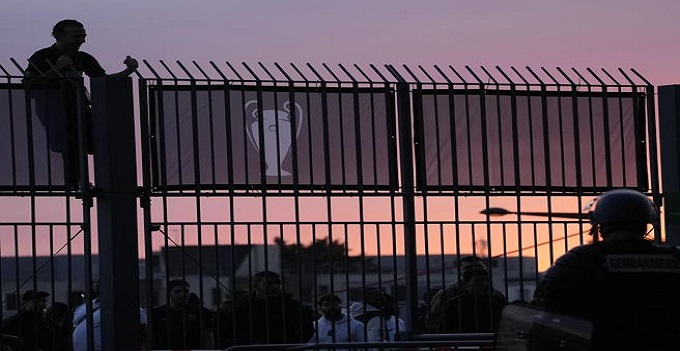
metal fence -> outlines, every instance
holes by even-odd
[[[250,322],[220,315],[256,284],[255,273],[269,270],[282,276],[283,290],[313,311],[320,295],[338,294],[349,314],[352,306],[365,310],[368,296],[377,288],[390,295],[391,310],[406,323],[394,332],[424,331],[422,313],[427,293],[460,280],[460,257],[471,255],[483,257],[489,269],[492,285],[510,300],[530,300],[539,274],[567,249],[590,240],[585,216],[563,215],[578,213],[601,191],[614,187],[638,188],[660,202],[653,86],[635,71],[521,69],[387,66],[265,65],[150,63],[145,61],[137,76],[135,109],[139,116],[138,148],[140,219],[139,279],[143,308],[164,305],[170,298],[167,283],[173,279],[186,280],[201,303],[199,318],[214,329],[215,346],[228,348],[236,334],[224,330],[233,324]],[[89,284],[98,274],[101,249],[91,231],[90,211],[100,195],[90,171],[83,172],[77,187],[68,187],[59,152],[49,150],[49,130],[37,112],[40,99],[22,84],[22,74],[0,66],[2,128],[6,145],[0,159],[13,166],[0,176],[0,195],[7,205],[26,211],[7,211],[1,229],[3,318],[13,313],[11,300],[28,288],[51,291],[52,302],[69,301],[71,309],[79,302],[66,300],[76,289],[90,294]],[[80,144],[77,158],[85,168],[92,159]],[[172,332],[149,323],[149,338]],[[58,262],[67,262],[67,271],[60,270]]]

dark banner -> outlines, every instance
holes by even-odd
[[[416,90],[414,96],[415,111],[422,111],[422,115],[415,117],[416,137],[419,141],[416,155],[418,184],[421,189],[439,189],[542,190],[548,188],[567,191],[579,189],[604,189],[614,187],[632,187],[647,190],[647,175],[645,112],[643,94],[614,92],[499,91],[489,90]]]
[[[64,122],[66,113],[64,98],[59,89],[37,88],[27,91],[22,84],[0,84],[0,165],[0,188],[15,190],[23,188],[44,189],[55,186],[62,189],[65,183],[64,160],[66,127]]]
[[[208,187],[297,187],[382,188],[396,186],[396,163],[394,113],[391,89],[384,87],[372,89],[341,88],[262,87],[233,85],[205,86],[158,85],[150,87],[150,117],[153,136],[153,181],[155,186],[183,188]]]

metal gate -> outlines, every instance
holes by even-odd
[[[206,307],[230,306],[258,284],[257,272],[272,271],[282,276],[284,290],[313,310],[320,295],[338,294],[349,314],[378,288],[388,295],[396,315],[407,323],[398,332],[424,332],[422,312],[432,292],[460,279],[459,261],[468,254],[482,257],[488,265],[493,285],[510,300],[530,300],[539,274],[567,249],[591,240],[585,207],[600,192],[615,187],[637,188],[660,201],[657,168],[653,87],[635,71],[595,72],[533,70],[471,69],[408,67],[313,66],[219,65],[185,65],[178,61],[174,66],[161,62],[157,68],[145,61],[148,73],[140,81],[144,166],[144,188],[151,204],[146,210],[146,255],[158,258],[146,270],[146,292],[159,302],[169,298],[163,284],[176,277],[187,281]]]
[[[4,213],[0,228],[3,300],[2,319],[14,313],[27,289],[48,291],[52,303],[63,301],[71,308],[92,297],[91,282],[106,270],[140,278],[134,282],[109,279],[106,286],[116,292],[141,284],[141,306],[149,310],[169,301],[168,282],[178,278],[187,282],[199,303],[219,347],[230,346],[231,338],[219,314],[252,290],[257,272],[271,271],[281,276],[284,290],[313,311],[320,295],[338,294],[349,314],[366,307],[366,299],[378,290],[403,323],[393,333],[424,331],[422,312],[432,291],[460,280],[459,260],[468,255],[480,256],[488,267],[493,286],[510,300],[529,300],[540,272],[571,247],[591,240],[582,210],[596,194],[613,187],[637,188],[660,202],[653,86],[635,71],[551,70],[391,66],[258,66],[223,64],[147,64],[138,74],[136,102],[125,84],[108,82],[93,90],[92,112],[108,118],[104,130],[115,130],[115,114],[140,113],[137,158],[141,183],[126,183],[124,192],[115,187],[119,170],[115,151],[124,151],[129,135],[94,136],[111,141],[106,156],[100,156],[95,182],[84,145],[79,145],[76,159],[82,170],[76,185],[69,188],[62,155],[50,149],[47,128],[37,112],[39,101],[22,83],[23,74],[1,66],[0,112],[2,119],[0,160],[11,166],[0,176]],[[112,233],[116,214],[106,208],[117,193],[139,199],[140,211],[127,212],[124,222],[139,220],[143,229],[137,234]],[[92,236],[91,206],[109,221]],[[102,247],[102,233],[107,231],[106,246]],[[139,248],[118,252],[139,242]],[[114,258],[128,260],[118,266]]]

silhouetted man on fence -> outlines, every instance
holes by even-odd
[[[644,194],[628,189],[616,189],[599,196],[591,213],[595,236],[598,228],[603,241],[577,247],[560,257],[542,277],[537,286],[534,303],[554,312],[583,318],[593,322],[592,350],[680,350],[680,250],[676,247],[659,246],[645,239],[648,223],[658,224],[658,214],[655,206]]]
[[[29,64],[25,72],[25,82],[28,86],[30,95],[34,102],[34,109],[47,134],[50,151],[62,154],[65,172],[65,182],[72,187],[77,184],[79,168],[79,139],[78,118],[81,118],[84,151],[92,155],[91,116],[89,99],[81,78],[84,74],[90,77],[106,76],[106,72],[92,55],[80,50],[81,45],[85,42],[86,32],[82,23],[71,19],[67,19],[58,22],[53,28],[52,35],[56,41],[52,46],[37,51],[28,59]],[[128,56],[123,62],[127,68],[110,76],[127,76],[137,69],[139,62]]]
[[[256,274],[253,278],[253,291],[248,299],[234,306],[235,319],[239,322],[234,326],[238,344],[268,344],[291,343],[306,343],[314,333],[313,324],[313,317],[310,311],[299,302],[283,291],[281,276],[271,271],[264,271]]]

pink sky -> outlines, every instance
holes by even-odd
[[[335,1],[309,0],[282,1],[168,0],[127,0],[105,1],[67,0],[5,0],[0,7],[0,64],[8,68],[10,56],[23,63],[32,52],[53,43],[50,33],[54,23],[67,17],[84,22],[88,31],[88,41],[81,49],[96,56],[109,73],[120,70],[125,55],[156,62],[160,59],[167,61],[230,62],[300,64],[386,64],[430,65],[523,67],[604,68],[612,71],[619,67],[636,69],[655,85],[680,84],[679,47],[676,36],[680,31],[680,0],[635,1],[631,0],[517,1],[417,1],[409,0]],[[26,218],[27,203],[1,201],[0,206],[0,222]],[[46,212],[39,216],[62,218],[64,214]],[[475,214],[480,207],[476,205],[469,215],[479,221]],[[216,210],[216,218],[224,219],[222,209]],[[571,211],[577,210],[573,204],[564,206]]]
[[[85,22],[89,39],[82,49],[95,55],[110,72],[118,71],[125,55],[151,60],[213,61],[284,63],[400,64],[493,66],[572,67],[636,68],[655,85],[680,83],[680,71],[676,62],[680,52],[678,44],[680,2],[674,0],[636,1],[631,0],[519,1],[422,1],[400,0],[344,1],[303,0],[283,1],[239,1],[203,0],[199,2],[171,0],[126,0],[108,1],[64,0],[56,2],[47,0],[5,0],[0,11],[0,32],[1,62],[5,64],[10,56],[23,62],[37,48],[52,44],[51,27],[59,19],[72,18]]]

